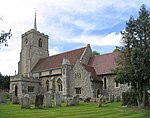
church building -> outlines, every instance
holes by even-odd
[[[66,52],[51,56],[49,56],[48,47],[48,36],[44,34],[37,31],[36,22],[36,16],[35,21],[34,28],[22,34],[21,41],[21,45],[20,60],[18,63],[18,74],[11,76],[10,83],[10,94],[14,91],[16,96],[20,97],[24,94],[29,94],[32,103],[34,103],[36,94],[41,94],[46,95],[47,91],[54,95],[54,93],[60,93],[64,97],[69,97],[73,96],[78,95],[83,99],[90,97],[94,102],[98,96],[98,94],[102,94],[107,97],[111,94],[115,96],[121,96],[121,93],[128,90],[130,86],[126,84],[119,84],[114,81],[114,74],[112,70],[116,68],[115,60],[120,53],[115,52],[107,54],[95,56],[92,55],[92,50],[89,44],[84,47]]]

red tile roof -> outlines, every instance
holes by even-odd
[[[82,47],[84,48],[81,48],[74,50],[59,54],[47,57],[39,60],[38,62],[33,69],[32,72],[38,72],[42,71],[47,70],[58,68],[61,68],[62,64],[63,58],[65,58],[69,60],[71,64],[75,64],[77,60],[79,60],[86,47]]]
[[[105,54],[92,57],[91,57],[88,65],[92,66],[92,68],[93,66],[95,70],[97,75],[98,75],[113,74],[112,70],[114,70],[117,66],[115,62],[115,61],[117,58],[119,54],[118,52],[112,52],[114,53]]]
[[[82,64],[87,71],[92,73],[91,74],[95,79],[97,77],[95,69],[91,66],[84,64]]]

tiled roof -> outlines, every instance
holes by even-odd
[[[112,53],[106,54],[95,56],[90,58],[90,60],[88,64],[89,65],[93,67],[94,67],[95,70],[97,75],[100,75],[113,74],[112,70],[114,70],[117,66],[115,61],[117,58],[119,54],[118,52],[114,52]]]
[[[75,64],[77,60],[79,60],[86,47],[82,47],[84,48],[81,48],[74,50],[59,54],[47,57],[39,60],[38,62],[32,70],[32,72],[38,72],[42,71],[47,70],[58,68],[60,68],[62,65],[63,58],[65,58],[69,60],[71,64]]]
[[[97,77],[95,69],[91,66],[84,64],[82,64],[87,71],[92,73],[91,74],[95,79]]]

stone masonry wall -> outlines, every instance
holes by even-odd
[[[81,88],[81,92],[80,97],[83,98],[91,97],[92,99],[93,95],[93,90],[91,86],[92,86],[91,79],[90,81],[90,76],[89,71],[88,73],[80,63],[79,60],[75,65],[73,69],[73,75],[72,75],[73,77],[71,81],[70,82],[70,94],[73,96],[77,95],[76,94],[76,88]]]
[[[108,76],[104,76],[98,77],[102,79],[103,83],[103,89],[102,94],[107,97],[105,98],[108,98],[109,94],[113,94],[115,98],[116,97],[119,96],[121,99],[122,93],[123,92],[127,91],[127,90],[131,87],[127,85],[129,84],[120,84],[119,82],[119,87],[114,86],[116,85],[114,78],[114,75],[106,75]],[[106,78],[106,83],[107,87],[105,90],[104,85],[104,78]]]

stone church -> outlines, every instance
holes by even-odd
[[[36,94],[41,94],[46,95],[47,91],[54,95],[54,93],[59,93],[65,97],[69,97],[77,95],[84,99],[89,97],[95,101],[98,96],[98,94],[102,94],[107,97],[111,94],[115,96],[121,96],[121,93],[129,89],[131,85],[124,84],[120,84],[114,81],[114,73],[111,71],[116,68],[115,60],[119,54],[115,52],[107,54],[95,56],[92,55],[92,50],[89,43],[87,46],[77,49],[66,52],[51,56],[49,56],[48,47],[48,36],[44,34],[37,31],[36,24],[36,16],[35,19],[34,28],[22,34],[21,41],[21,45],[20,60],[18,63],[18,74],[11,76],[10,83],[10,94],[14,91],[16,96],[20,97],[25,93],[29,94],[31,100],[34,104]]]

